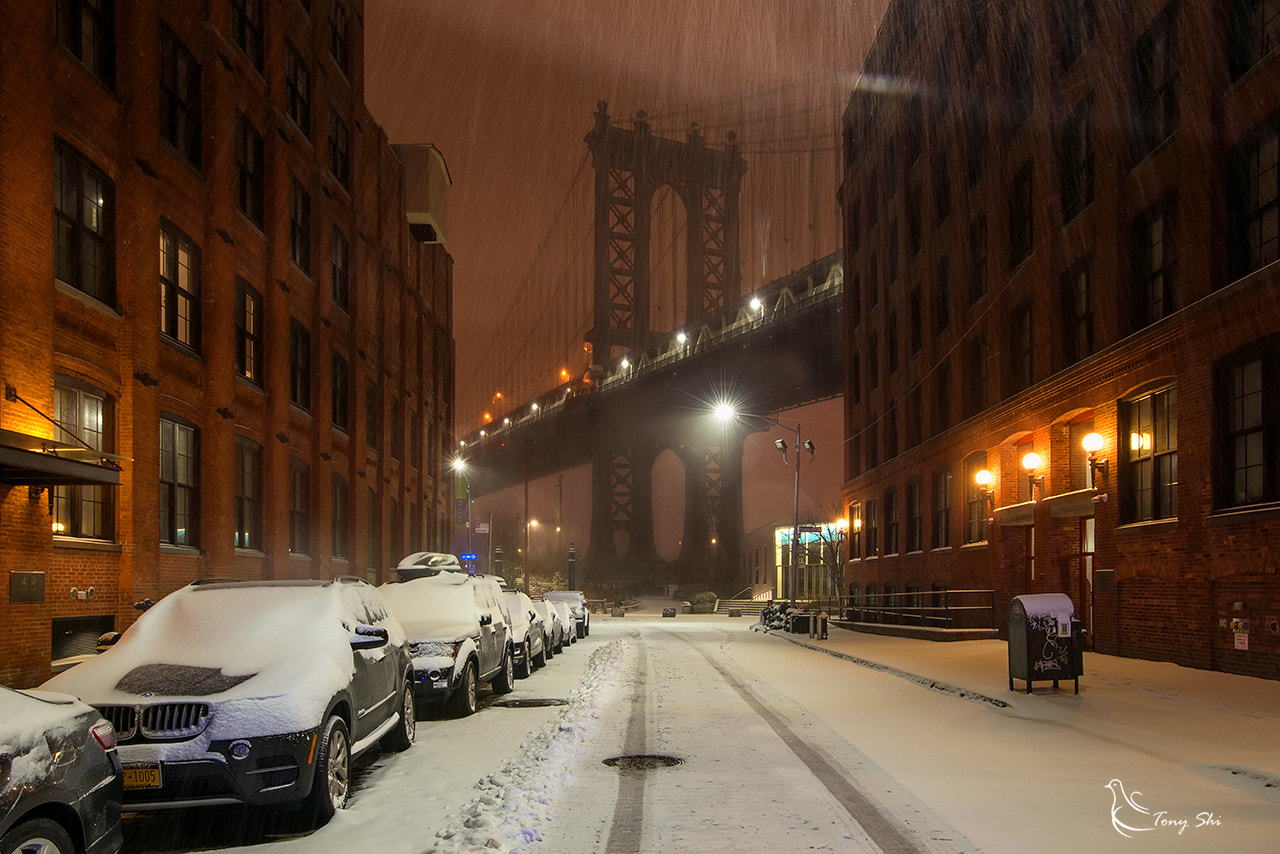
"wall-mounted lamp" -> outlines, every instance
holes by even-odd
[[[1090,472],[1090,487],[1094,486],[1098,473],[1104,478],[1108,477],[1109,463],[1108,459],[1098,459],[1097,454],[1102,448],[1104,444],[1104,438],[1097,432],[1091,432],[1082,439],[1082,447],[1088,452],[1088,460]]]
[[[1022,464],[1024,468],[1028,473],[1029,491],[1029,500],[1035,501],[1035,488],[1038,487],[1043,491],[1044,475],[1037,476],[1035,472],[1041,464],[1042,460],[1040,456],[1034,452],[1028,452],[1022,459]]]
[[[815,445],[812,440],[805,440],[803,443],[803,448],[810,453],[812,459],[814,455],[816,450]]]
[[[989,524],[994,511],[994,490],[990,487],[993,479],[991,472],[985,469],[982,469],[975,473],[975,482],[978,487],[979,495],[983,498],[986,503],[988,520]]]
[[[780,451],[785,453],[787,449],[786,441],[780,438],[776,439],[774,443],[776,448]]]

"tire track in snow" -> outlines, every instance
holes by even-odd
[[[645,776],[644,771],[619,769],[619,790],[607,840],[606,854],[640,854],[644,814]],[[645,641],[637,636],[635,647],[637,655],[635,681],[631,698],[630,712],[624,738],[624,755],[638,755],[645,753],[647,727],[646,708],[648,701],[648,657]]]
[[[784,719],[765,704],[751,688],[732,674],[705,649],[682,635],[669,633],[695,649],[740,697],[769,725],[782,741],[807,768],[882,851],[888,854],[915,854],[924,850],[902,833],[892,819],[886,815],[817,750],[792,728]]]

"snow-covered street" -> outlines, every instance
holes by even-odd
[[[1272,846],[1280,833],[1280,683],[1087,653],[1080,695],[1038,683],[1034,695],[1008,691],[1004,642],[937,643],[833,631],[828,641],[753,631],[747,619],[688,615],[663,619],[652,609],[622,618],[593,617],[591,633],[495,704],[490,696],[472,718],[419,720],[416,745],[404,754],[380,754],[362,764],[350,806],[319,832],[300,834],[279,820],[265,828],[254,814],[222,809],[132,816],[126,821],[126,851],[165,851],[247,848],[305,852],[674,852],[720,850],[815,851],[1211,851]]]

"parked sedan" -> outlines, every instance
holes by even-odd
[[[563,647],[567,640],[567,631],[558,611],[550,602],[539,600],[534,600],[531,605],[543,619],[546,652],[548,660],[563,651]]]
[[[547,653],[543,618],[533,607],[533,603],[524,592],[511,588],[503,588],[502,594],[512,621],[513,655],[515,674],[517,678],[527,678],[534,669],[545,666]]]
[[[580,591],[550,591],[544,594],[543,598],[548,600],[564,602],[569,606],[574,623],[574,627],[577,638],[583,638],[590,634],[590,616],[588,604],[584,593]]]
[[[569,604],[561,600],[547,599],[544,594],[544,600],[556,611],[564,629],[564,638],[563,645],[567,647],[576,642],[578,637],[576,633],[576,622],[573,617]]]
[[[105,652],[54,677],[43,687],[77,695],[114,724],[124,769],[125,809],[162,809],[207,804],[301,804],[313,824],[323,823],[348,801],[352,757],[380,743],[390,750],[407,750],[415,737],[412,673],[403,633],[377,589],[360,579],[348,577],[334,580],[257,581],[203,580],[181,588],[151,607]]]
[[[39,691],[15,691],[0,687],[0,852],[38,852],[42,854],[114,854],[123,845],[120,820],[122,791],[121,770],[114,729],[98,712],[70,696]]]

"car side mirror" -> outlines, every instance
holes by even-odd
[[[367,625],[358,625],[350,638],[351,647],[355,650],[375,649],[387,645],[389,638],[388,631],[384,628]]]

